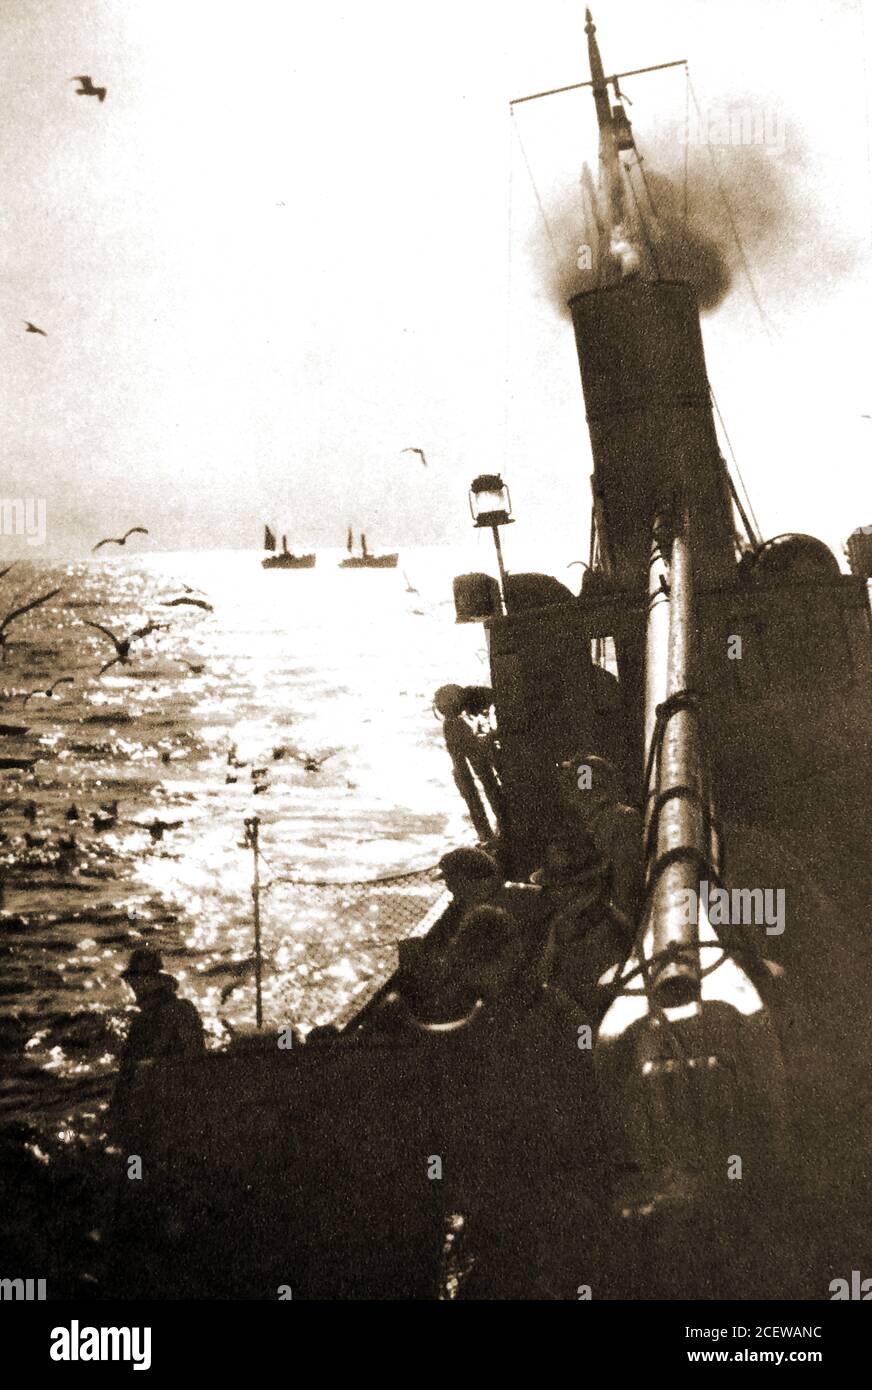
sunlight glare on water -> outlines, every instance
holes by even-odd
[[[16,626],[3,669],[4,721],[28,726],[27,735],[4,737],[4,752],[35,763],[5,776],[3,937],[7,947],[5,1036],[17,1057],[0,1118],[61,1132],[86,1130],[104,1102],[133,1001],[120,975],[135,944],[154,944],[203,1018],[212,1044],[222,1045],[232,1025],[252,1020],[252,851],[244,846],[244,820],[260,817],[265,1019],[305,1029],[341,1014],[390,972],[396,942],[433,903],[439,885],[422,878],[386,891],[349,886],[329,889],[282,880],[352,882],[429,867],[450,845],[473,841],[431,706],[434,688],[447,681],[479,683],[485,678],[482,628],[456,625],[451,597],[452,556],[436,549],[407,552],[401,560],[418,592],[408,592],[403,571],[341,571],[340,553],[320,552],[314,571],[264,571],[253,552],[129,556],[16,575],[17,591],[60,583],[62,594]],[[131,662],[95,675],[113,653],[109,639],[84,623],[98,622],[122,637],[149,620],[168,627],[134,643]],[[50,698],[21,696],[68,672],[77,678]],[[168,602],[179,597],[206,599],[214,611]]]

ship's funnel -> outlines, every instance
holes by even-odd
[[[728,478],[715,433],[697,306],[692,289],[684,283],[635,279],[575,296],[570,300],[594,463],[594,487],[600,531],[600,549],[607,569],[620,587],[645,591],[650,534],[656,510],[683,486],[689,519],[689,540],[698,582],[704,585],[728,580],[735,568],[734,530]]]

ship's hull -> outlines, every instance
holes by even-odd
[[[315,567],[316,561],[316,555],[313,553],[300,556],[281,554],[265,558],[261,563],[264,569],[310,569]]]
[[[290,1285],[294,1298],[438,1298],[445,1225],[454,1211],[468,1218],[462,1257],[473,1257],[462,1298],[577,1298],[583,1285],[599,1298],[828,1299],[831,1280],[872,1269],[872,1232],[866,1198],[872,1138],[872,1048],[869,819],[872,799],[858,768],[849,777],[824,774],[782,800],[785,824],[777,829],[770,810],[725,824],[733,882],[783,885],[788,906],[784,933],[760,936],[760,952],[785,970],[767,995],[784,1065],[788,1106],[787,1131],[778,1138],[767,1086],[770,1044],[738,1018],[728,1089],[659,1095],[648,1118],[653,1168],[669,1168],[670,1105],[680,1126],[678,1169],[689,1156],[702,1186],[696,1200],[622,1210],[627,1154],[612,1120],[627,1112],[627,1086],[642,1085],[631,1064],[620,1068],[610,1102],[598,1073],[598,1053],[580,1048],[575,1025],[533,1006],[509,1037],[475,1025],[453,1036],[350,1034],[282,1052],[271,1035],[260,1050],[208,1054],[201,1062],[141,1066],[121,1150],[149,1155],[151,1204],[118,1172],[122,1204],[118,1291],[163,1296],[275,1298],[279,1285]],[[702,1132],[709,1103],[720,1116],[714,1145]]]
[[[357,557],[352,556],[340,562],[340,568],[347,569],[376,569],[397,568],[399,553],[392,553],[376,556]]]

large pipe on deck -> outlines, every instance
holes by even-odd
[[[654,747],[652,782],[655,791],[646,804],[646,821],[651,849],[648,866],[649,910],[645,929],[655,963],[651,975],[651,988],[661,1007],[687,1004],[699,999],[699,925],[696,913],[688,912],[688,889],[698,896],[701,867],[710,861],[707,797],[699,722],[692,691],[694,663],[693,642],[693,575],[687,536],[687,515],[682,507],[674,532],[667,543],[668,519],[660,513],[655,524],[652,557],[669,545],[668,589],[661,597],[653,595],[649,611],[646,683],[646,764],[650,766]],[[662,566],[652,563],[652,578],[662,590]],[[664,609],[668,614],[668,630],[664,644]]]

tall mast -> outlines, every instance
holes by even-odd
[[[621,168],[607,81],[605,76],[596,35],[596,29],[590,10],[586,9],[585,14],[591,84],[599,130],[600,183],[608,212],[610,231],[624,222],[624,203]]]

